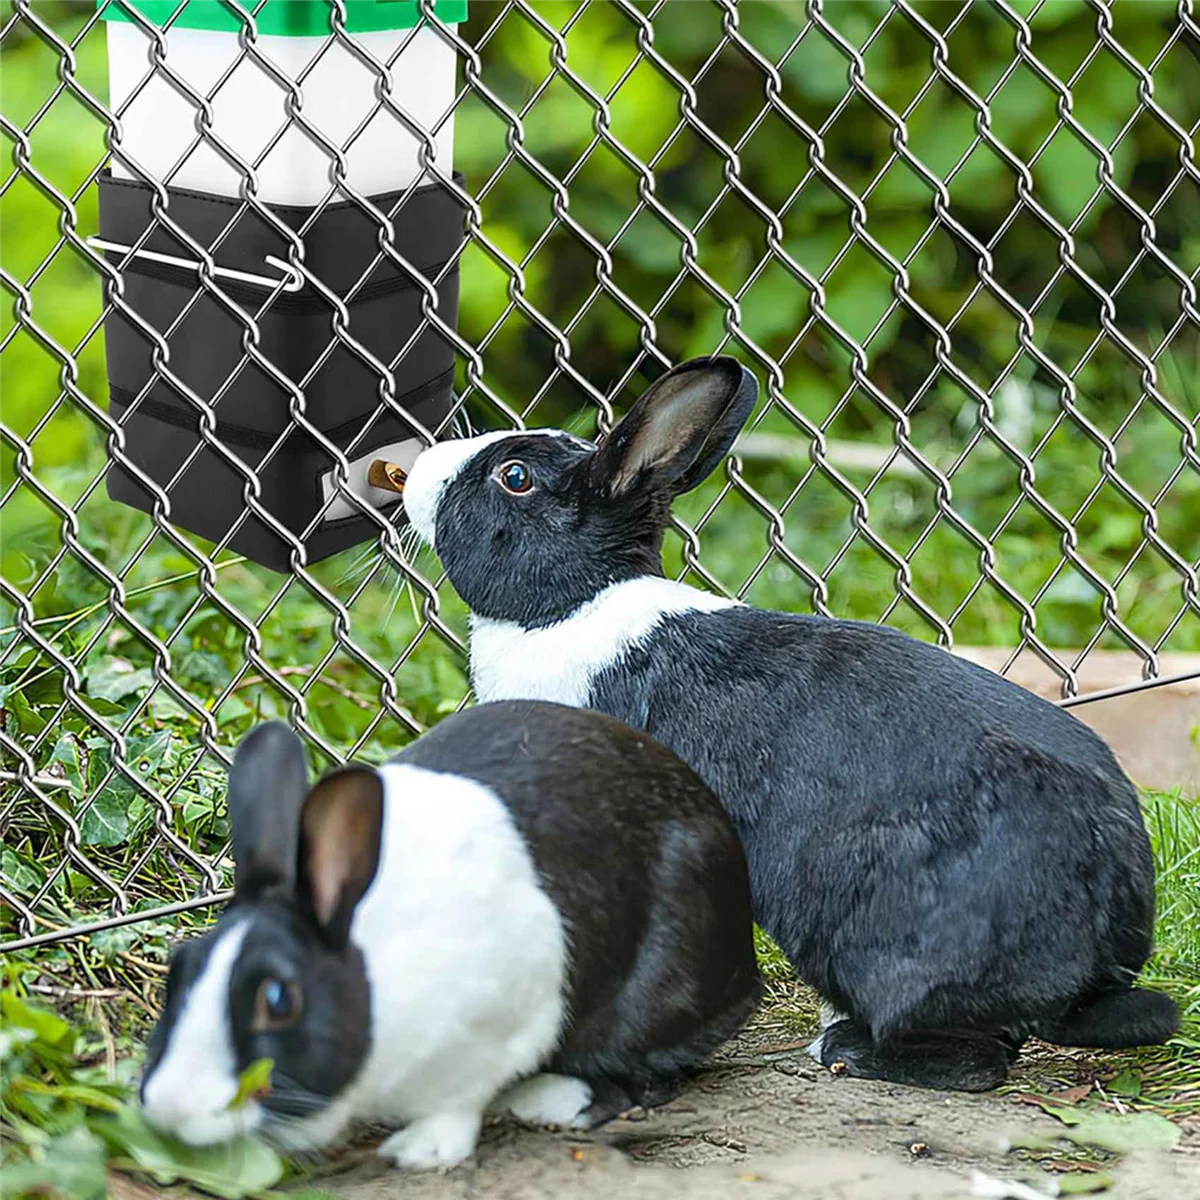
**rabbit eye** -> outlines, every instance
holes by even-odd
[[[260,982],[256,996],[254,1026],[255,1033],[288,1027],[299,1018],[302,1010],[302,998],[299,985],[269,976]]]
[[[532,476],[530,470],[524,463],[517,461],[512,461],[500,466],[497,476],[503,487],[511,493],[520,494],[528,492],[532,486]]]

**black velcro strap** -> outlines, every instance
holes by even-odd
[[[147,394],[135,405],[135,413],[199,434],[199,413],[189,405],[186,409],[179,404],[165,403]],[[263,450],[270,448],[278,438],[278,433],[272,435],[231,422],[217,420],[214,432],[215,438],[228,445]],[[417,408],[432,398],[443,396],[452,387],[453,373],[452,369],[396,398],[399,405],[420,420]],[[339,426],[321,430],[329,440],[340,446],[361,431],[364,421],[360,416]],[[110,387],[110,410],[116,414],[132,405],[136,397],[125,388]],[[298,453],[303,452],[297,443],[293,440],[284,443],[279,453]],[[302,428],[296,428],[296,435],[305,434]],[[438,424],[440,412],[432,424]],[[290,421],[290,415],[285,414],[285,419]]]

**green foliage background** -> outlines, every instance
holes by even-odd
[[[1193,564],[1200,556],[1200,474],[1181,467],[1181,428],[1142,397],[1142,369],[1108,337],[1093,351],[1102,309],[1093,292],[1059,267],[1060,243],[1019,199],[1016,173],[977,136],[977,113],[934,70],[934,43],[898,9],[874,38],[885,3],[829,3],[824,16],[836,37],[810,25],[803,5],[756,0],[740,5],[736,39],[720,6],[696,2],[644,5],[659,65],[638,54],[639,25],[616,4],[536,3],[537,18],[476,0],[462,35],[479,50],[483,82],[521,125],[470,93],[456,112],[455,165],[481,200],[485,238],[464,255],[460,332],[480,350],[488,386],[512,410],[591,432],[596,412],[578,377],[625,405],[666,360],[729,348],[760,368],[765,354],[782,366],[782,391],[759,411],[755,432],[788,439],[782,452],[745,457],[743,491],[714,480],[679,505],[710,575],[755,603],[807,611],[815,575],[827,578],[829,610],[934,635],[914,606],[896,600],[896,567],[855,533],[850,500],[812,466],[801,426],[822,424],[835,443],[892,447],[896,423],[853,383],[848,351],[813,315],[813,291],[775,260],[761,270],[774,211],[783,250],[823,284],[827,314],[865,348],[870,381],[911,417],[913,442],[943,470],[970,448],[953,479],[955,509],[990,536],[1020,496],[1018,467],[978,431],[977,402],[943,372],[923,391],[937,358],[928,326],[901,306],[893,312],[894,274],[859,243],[842,253],[852,230],[847,199],[813,172],[813,146],[769,100],[775,84],[755,56],[778,66],[778,103],[820,134],[825,165],[866,203],[866,229],[886,253],[905,263],[912,301],[942,324],[954,320],[954,364],[987,390],[1019,350],[1017,321],[978,281],[978,257],[943,224],[927,237],[936,196],[927,179],[893,156],[897,129],[849,85],[846,45],[861,49],[867,87],[904,122],[908,150],[945,185],[952,217],[990,250],[994,281],[1036,314],[1033,342],[1076,379],[1078,411],[1117,446],[1122,479],[1157,506],[1159,536]],[[13,442],[0,450],[3,577],[29,597],[39,633],[80,670],[74,689],[55,658],[17,635],[12,604],[0,606],[0,699],[5,729],[61,787],[52,794],[79,826],[83,853],[139,906],[193,894],[198,869],[163,834],[211,855],[225,843],[220,763],[202,744],[203,711],[228,747],[259,717],[294,717],[333,753],[379,758],[408,736],[402,723],[380,716],[383,690],[418,724],[456,708],[467,690],[460,661],[434,633],[421,606],[356,552],[316,566],[314,576],[349,608],[351,637],[378,670],[338,650],[332,610],[306,588],[225,555],[216,578],[222,595],[262,631],[257,641],[199,590],[194,562],[154,534],[147,516],[109,503],[97,481],[105,461],[102,431],[63,393],[64,363],[16,321],[11,304],[0,317],[3,423],[31,445],[39,490],[19,481]],[[1187,276],[1200,269],[1200,200],[1193,177],[1179,182],[1181,138],[1140,104],[1138,74],[1101,42],[1096,10],[1074,0],[1052,0],[1031,11],[1032,53],[1071,88],[1074,119],[1113,152],[1111,186],[1100,188],[1097,155],[1059,121],[1059,95],[1018,57],[1015,24],[993,5],[916,4],[920,18],[946,34],[949,72],[989,101],[990,131],[1030,168],[1036,201],[1074,234],[1077,264],[1116,299],[1115,320],[1128,342],[1155,358],[1159,393],[1195,428],[1200,362],[1197,324],[1181,319],[1181,284],[1142,248],[1145,226],[1131,206],[1153,215],[1156,246]],[[58,346],[77,353],[79,390],[106,404],[98,276],[62,239],[63,210],[8,167],[0,199],[4,268],[29,289],[32,321]],[[96,230],[95,186],[84,186],[105,156],[104,126],[59,83],[59,57],[19,21],[4,36],[0,108],[28,134],[32,167],[69,198],[80,235]],[[1143,513],[1107,484],[1076,520],[1082,555],[1116,590],[1121,617],[1147,645],[1200,650],[1200,620],[1167,561],[1143,544]],[[995,539],[997,572],[1036,606],[1038,634],[1052,647],[1124,646],[1103,624],[1102,594],[1064,559],[1059,530],[1025,502]],[[1038,490],[1070,519],[1102,480],[1100,447],[1061,412],[1058,382],[1025,353],[996,397],[996,423],[1037,465]],[[68,825],[1,782],[0,807],[9,821],[2,872],[10,888],[55,922],[109,905],[113,888],[64,854]],[[912,556],[911,590],[966,643],[1017,644],[1018,612],[980,576],[979,550],[942,520]],[[1117,4],[1111,34],[1139,64],[1153,64],[1153,99],[1184,132],[1200,121],[1200,44],[1178,29],[1174,3]],[[851,464],[838,467],[869,498],[871,530],[906,555],[937,513],[933,486],[911,472],[876,473]],[[107,95],[103,26],[95,26],[74,48],[78,80],[96,96]],[[44,2],[35,11],[64,37],[78,38],[90,6]],[[122,578],[127,619],[110,616],[110,586],[84,563],[88,553]],[[566,331],[571,371],[554,374],[557,346],[544,324]],[[442,586],[441,617],[462,634],[463,609]],[[528,164],[527,155],[568,188],[569,208]],[[557,29],[574,82],[554,70],[555,43],[545,29]],[[775,536],[750,496],[787,514]],[[129,773],[116,769],[112,730],[127,738]],[[478,394],[471,409],[481,425],[503,418]],[[641,204],[649,171],[666,221]],[[285,674],[282,688],[251,664],[251,651]],[[167,669],[187,694],[182,703],[160,683]],[[682,569],[682,539],[670,543],[670,567]],[[65,525],[53,497],[80,515]],[[735,321],[719,293],[738,298]]]

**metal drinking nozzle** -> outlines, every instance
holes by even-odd
[[[367,478],[368,483],[373,487],[402,494],[407,476],[406,471],[398,465],[381,459],[373,460],[369,469]]]

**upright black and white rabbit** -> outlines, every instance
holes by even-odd
[[[756,401],[756,380],[731,357],[690,360],[660,377],[598,446],[558,431],[495,433],[435,446],[417,458],[403,493],[409,521],[437,551],[454,587],[471,609],[471,678],[480,700],[522,696],[599,709],[646,730],[694,767],[727,806],[747,852],[756,917],[827,1004],[828,1023],[813,1053],[827,1066],[843,1061],[851,1074],[943,1088],[982,1090],[1000,1084],[1021,1042],[1032,1032],[1057,1043],[1117,1047],[1165,1041],[1177,1027],[1177,1011],[1168,996],[1131,987],[1151,949],[1155,870],[1135,790],[1103,742],[1070,714],[985,670],[891,629],[863,623],[757,610],[662,578],[661,544],[672,501],[720,466]]]
[[[682,1077],[749,1017],[759,995],[745,859],[730,821],[705,784],[663,746],[605,715],[541,703],[511,702],[480,706],[446,719],[385,767],[346,767],[309,788],[300,741],[281,723],[262,725],[241,743],[230,774],[228,795],[236,863],[234,900],[211,933],[180,946],[171,965],[165,1009],[149,1045],[141,1097],[149,1120],[188,1142],[205,1145],[255,1128],[294,1150],[329,1145],[356,1119],[406,1124],[379,1149],[399,1166],[448,1168],[472,1154],[485,1110],[494,1105],[530,1122],[589,1128],[635,1103],[661,1104],[678,1089]],[[275,1060],[270,1092],[231,1112],[241,1070],[260,1058]]]

